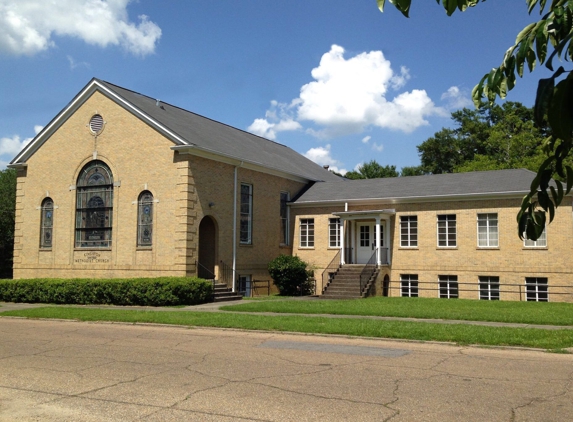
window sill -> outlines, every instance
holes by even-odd
[[[500,250],[500,247],[478,247],[480,246],[476,247],[476,250]]]
[[[330,246],[326,249],[331,250],[340,250],[340,247],[330,247]]]
[[[240,242],[239,247],[253,247],[253,244],[251,243],[241,243]]]
[[[439,246],[435,248],[437,249],[435,250],[458,250],[458,247],[457,246],[453,247]]]
[[[90,247],[92,248],[85,247],[87,248],[74,248],[74,251],[80,251],[78,252],[85,251],[110,251],[113,249],[109,248],[96,248]]]
[[[297,249],[302,250],[313,250],[316,248],[314,247],[300,247]]]
[[[147,247],[143,246],[138,246],[140,247],[136,247],[136,251],[152,251],[153,247],[151,246]]]
[[[39,251],[42,252],[52,252],[52,248],[39,248]]]
[[[397,249],[400,250],[419,250],[419,247],[403,247],[401,246]]]
[[[531,247],[524,247],[526,246],[522,247],[522,250],[548,250],[548,248],[547,246]]]

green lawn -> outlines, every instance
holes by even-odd
[[[195,326],[233,328],[255,330],[347,335],[357,336],[402,339],[442,341],[464,344],[521,346],[557,350],[573,347],[573,330],[548,330],[538,329],[476,326],[472,325],[455,325],[415,322],[381,321],[364,318],[349,319],[341,318],[310,317],[286,315],[274,316],[204,312],[172,311],[157,312],[153,311],[115,310],[69,307],[46,307],[15,311],[1,312],[0,316],[18,316],[32,318],[48,318],[71,319],[85,321],[118,321],[130,323],[140,322]]]
[[[573,303],[550,303],[470,300],[421,298],[396,298],[374,297],[365,299],[347,300],[262,301],[223,307],[220,309],[239,312],[266,312],[289,313],[324,314],[403,317],[420,318],[465,320],[569,326],[573,324]]]

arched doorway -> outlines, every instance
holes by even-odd
[[[215,273],[216,256],[217,246],[217,231],[216,224],[213,218],[209,216],[205,216],[201,221],[199,227],[199,245],[198,257],[199,263],[197,271],[199,277],[207,279],[215,279]]]
[[[390,281],[389,276],[390,275],[386,274],[383,280],[382,293],[384,297],[388,297],[389,293],[389,287]]]

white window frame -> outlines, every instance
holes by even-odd
[[[300,221],[299,243],[301,248],[314,248],[314,218],[301,218]]]
[[[457,275],[438,275],[438,297],[441,298],[451,299],[455,298],[459,298],[459,286],[458,279]],[[444,288],[445,290],[445,294],[441,293]]]
[[[523,246],[526,248],[547,248],[547,234],[546,229],[545,227],[540,237],[535,241],[527,239],[526,233],[525,232],[523,236],[524,240]]]
[[[329,248],[341,248],[340,241],[340,226],[341,222],[340,218],[329,218]],[[334,238],[334,243],[332,242]]]
[[[437,217],[437,246],[440,248],[453,248],[457,247],[457,218],[456,214],[438,214]],[[443,245],[440,244],[440,229],[445,230],[444,235],[445,233],[445,244]],[[454,234],[454,239],[450,241],[450,235]]]
[[[479,294],[479,300],[500,300],[500,282],[498,276],[478,276]]]
[[[499,221],[497,213],[477,213],[477,243],[479,248],[495,248],[499,247]],[[480,237],[480,228],[485,230],[485,237]]]
[[[405,248],[418,248],[418,222],[417,215],[405,215],[400,217],[400,247]],[[406,237],[404,240],[404,236]]]
[[[253,185],[246,183],[241,183],[240,188],[240,222],[239,226],[240,236],[240,244],[252,244],[253,201]],[[248,195],[248,201],[243,203],[243,187],[248,187],[249,190]],[[247,225],[246,238],[243,237],[244,232],[242,226],[243,219],[246,219]],[[247,212],[244,212],[243,207],[245,205],[249,206]]]
[[[284,230],[284,233],[281,234],[280,245],[289,245],[289,230],[290,214],[290,210],[287,204],[285,202],[284,207],[285,215],[283,215],[283,195],[286,195],[286,202],[288,203],[290,200],[290,193],[285,191],[280,191],[280,228],[281,232]]]
[[[400,274],[400,293],[401,297],[419,297],[419,285],[418,274]]]
[[[549,302],[549,286],[547,277],[525,277],[525,295],[526,301],[545,302]]]

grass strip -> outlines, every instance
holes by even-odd
[[[470,344],[496,346],[517,346],[550,349],[563,349],[573,346],[573,330],[547,330],[539,329],[440,324],[417,322],[379,321],[368,319],[354,319],[294,316],[267,316],[202,312],[114,310],[56,307],[46,307],[24,310],[1,312],[0,316],[16,316],[32,318],[48,318],[71,319],[83,321],[111,321],[131,323],[154,323],[180,325],[272,331],[283,331],[322,334],[330,334],[416,340],[453,342],[459,344]]]
[[[264,312],[287,313],[322,314],[400,317],[500,322],[568,326],[573,325],[573,303],[553,303],[467,300],[453,299],[372,297],[373,298],[350,300],[316,300],[260,301],[221,307],[220,310],[229,310],[237,312]]]

